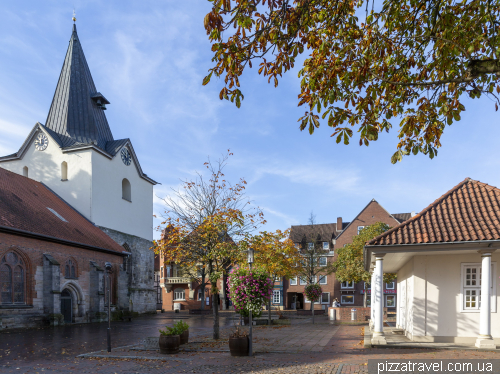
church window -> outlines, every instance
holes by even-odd
[[[122,181],[122,197],[123,199],[128,201],[131,202],[131,185],[128,179],[124,178]]]
[[[67,261],[65,267],[65,278],[77,278],[76,265],[75,261],[71,259]]]
[[[0,261],[0,304],[25,304],[26,275],[25,264],[18,254],[14,252],[8,252]]]
[[[28,167],[26,166],[24,167],[23,168],[23,175],[24,177],[28,177]]]
[[[68,165],[65,161],[61,163],[61,180],[63,181],[67,181],[68,179]]]

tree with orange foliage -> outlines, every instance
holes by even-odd
[[[224,303],[226,298],[228,269],[241,257],[242,246],[238,243],[265,222],[261,209],[253,205],[244,195],[246,182],[242,177],[237,184],[231,184],[226,178],[223,171],[231,154],[229,150],[223,157],[215,162],[209,160],[204,164],[210,174],[208,180],[199,172],[195,180],[183,180],[183,187],[173,191],[172,195],[163,199],[167,207],[162,224],[159,229],[166,228],[164,237],[155,243],[155,252],[163,255],[166,261],[176,263],[193,278],[198,278],[193,272],[200,273],[201,279],[202,300],[204,300],[207,278],[211,285],[214,317],[214,339],[219,339],[219,291],[217,287],[217,281],[222,278],[223,282],[222,291]]]
[[[299,275],[302,269],[301,263],[303,258],[298,249],[289,237],[290,229],[284,231],[278,230],[274,232],[263,231],[249,239],[249,244],[254,250],[254,266],[268,273],[273,281],[277,278],[290,278]],[[271,297],[269,301],[268,320],[268,324],[271,325]]]

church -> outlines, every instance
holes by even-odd
[[[143,313],[156,312],[156,291],[154,287],[154,254],[151,249],[153,236],[153,186],[157,183],[143,172],[130,139],[114,139],[104,111],[110,103],[104,95],[97,90],[90,71],[74,24],[68,48],[45,125],[37,122],[17,152],[0,158],[0,328],[28,327],[48,324],[93,322],[107,319],[108,301],[118,316],[122,311]]]

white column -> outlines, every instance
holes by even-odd
[[[481,293],[480,316],[480,324],[479,335],[476,341],[475,346],[479,348],[483,348],[496,349],[496,345],[491,335],[491,285],[492,287],[491,278],[491,257],[492,251],[481,251],[482,258],[481,277]]]
[[[376,264],[374,274],[375,272],[375,282],[374,287],[372,284],[372,303],[375,302],[374,309],[375,309],[374,330],[372,336],[372,344],[387,344],[384,334],[383,329],[383,258],[386,254],[375,254]]]
[[[375,312],[374,298],[375,299],[374,295],[375,275],[375,262],[372,262],[371,271],[372,272],[371,276],[370,291],[371,303],[370,307],[371,311],[370,325],[370,329],[373,330],[374,326]]]

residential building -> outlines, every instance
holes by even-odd
[[[298,247],[304,242],[310,243],[311,237],[317,237],[319,241],[323,243],[323,248],[328,251],[325,255],[327,263],[336,261],[338,249],[351,242],[354,237],[365,227],[381,221],[392,227],[398,225],[411,217],[411,213],[390,214],[373,198],[351,222],[344,222],[340,216],[335,223],[311,225],[297,225],[291,227],[291,238]],[[329,305],[331,306],[334,299],[338,299],[342,306],[364,306],[365,293],[367,293],[366,303],[370,304],[370,290],[365,291],[365,282],[340,282],[336,279],[335,274],[331,274],[317,281],[322,287],[323,293],[321,301],[316,303],[315,309],[326,309]],[[285,279],[283,292],[285,299],[284,304],[286,308],[309,309],[311,304],[304,298],[304,289],[306,281],[298,279]],[[397,296],[397,292],[394,288],[394,282],[385,286],[385,302],[391,312],[395,311]]]

